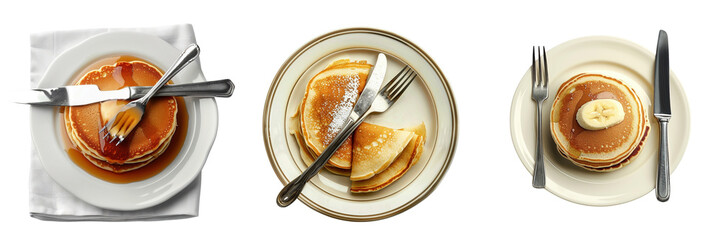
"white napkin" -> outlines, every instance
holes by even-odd
[[[150,208],[134,211],[116,211],[99,208],[89,204],[71,194],[55,182],[45,171],[39,159],[39,155],[35,146],[31,143],[30,200],[30,213],[32,217],[44,220],[65,221],[77,221],[82,220],[105,221],[152,220],[174,219],[194,217],[198,215],[198,211],[201,180],[200,175],[185,189],[162,204]],[[51,62],[61,53],[88,38],[98,34],[113,31],[135,31],[155,35],[166,41],[177,48],[183,49],[196,41],[192,24],[150,28],[112,29],[96,29],[52,32],[35,34],[31,36],[31,87],[36,87]]]

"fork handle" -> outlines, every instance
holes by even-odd
[[[181,54],[179,57],[155,85],[151,88],[149,92],[141,98],[136,100],[144,104],[147,104],[148,100],[162,87],[172,78],[190,63],[198,57],[200,49],[197,45],[193,43],[188,46]]]
[[[533,187],[538,188],[544,188],[546,180],[545,177],[545,172],[543,154],[542,129],[542,101],[537,101],[537,120],[536,149],[535,164],[532,183]]]

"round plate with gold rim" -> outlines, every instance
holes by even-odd
[[[336,59],[366,60],[373,64],[378,53],[383,52],[388,57],[388,69],[386,75],[386,82],[405,65],[411,66],[420,76],[409,87],[398,101],[387,112],[369,115],[366,121],[394,128],[408,127],[424,122],[427,129],[427,138],[421,159],[401,178],[389,186],[377,192],[360,194],[353,194],[349,192],[350,181],[347,177],[336,175],[323,170],[306,185],[299,199],[314,210],[335,218],[354,221],[368,221],[386,218],[407,210],[428,196],[438,184],[450,164],[456,146],[457,120],[456,108],[451,90],[444,76],[438,67],[426,53],[409,41],[395,34],[380,30],[355,28],[340,30],[323,35],[306,44],[290,57],[279,70],[269,90],[264,111],[263,127],[265,144],[269,159],[280,181],[285,184],[301,174],[306,167],[301,158],[299,146],[289,131],[291,127],[289,119],[295,112],[303,98],[308,80]]]

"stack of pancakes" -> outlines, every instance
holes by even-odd
[[[177,113],[178,109],[175,97],[156,97],[149,101],[142,120],[123,142],[118,145],[114,142],[109,144],[110,138],[104,138],[100,130],[128,101],[121,100],[98,103],[81,106],[67,107],[64,112],[65,127],[70,141],[90,162],[100,168],[117,173],[122,173],[132,171],[147,165],[157,158],[166,150],[170,143],[177,126]],[[107,65],[87,73],[74,84],[78,85],[95,84],[102,90],[115,90],[129,86],[152,86],[159,80],[162,74],[158,69],[151,65],[141,61],[133,61],[129,62],[119,62],[112,65]]]
[[[340,147],[325,166],[328,171],[339,175],[348,176],[352,182],[350,191],[356,193],[377,191],[389,185],[401,177],[420,158],[425,140],[425,125],[421,124],[408,129],[394,129],[368,123],[362,123],[348,139]],[[322,152],[338,133],[343,123],[352,109],[365,84],[366,79],[371,66],[364,61],[351,61],[347,59],[343,59],[334,62],[311,79],[307,86],[305,96],[297,112],[291,119],[289,128],[299,144],[303,161],[309,166]]]
[[[633,89],[617,79],[597,74],[583,73],[575,76],[561,85],[552,106],[551,115],[551,132],[559,153],[576,165],[588,170],[600,172],[607,172],[616,170],[628,164],[639,155],[650,128],[646,112],[641,100]],[[599,130],[587,130],[580,126],[576,119],[577,113],[582,105],[595,99],[614,99],[622,104],[625,116],[621,122],[613,126]]]

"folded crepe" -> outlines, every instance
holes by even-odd
[[[304,97],[300,107],[300,132],[307,147],[313,154],[320,155],[338,133],[344,122],[353,108],[365,84],[371,65],[364,61],[351,61],[347,59],[342,59],[334,62],[325,69],[314,76],[308,83]],[[351,169],[352,148],[352,136],[345,141],[329,160],[328,164],[337,169]]]
[[[401,129],[413,133],[413,137],[406,147],[386,169],[380,173],[366,180],[353,181],[351,185],[350,191],[356,193],[375,192],[388,186],[400,178],[419,160],[422,153],[426,135],[425,126],[423,123],[407,129]]]
[[[426,137],[425,123],[422,123],[411,128],[396,130],[392,131],[405,132],[410,133],[411,138],[401,152],[396,156],[385,170],[365,180],[351,181],[351,186],[350,191],[354,193],[361,193],[374,192],[383,189],[400,178],[420,159],[423,149]],[[306,166],[309,166],[317,159],[318,155],[308,148],[301,133],[298,113],[291,116],[288,129],[295,138],[300,150],[300,156]],[[351,177],[351,169],[342,169],[326,164],[325,169],[334,174]],[[366,123],[362,123],[365,130],[369,126],[378,126]],[[371,161],[376,161],[367,156],[366,160]],[[375,131],[376,135],[382,132]],[[386,152],[391,151],[380,150]],[[353,161],[357,161],[354,157]]]
[[[350,180],[355,181],[368,179],[385,170],[405,148],[415,135],[411,132],[398,130],[364,122],[356,129],[353,139],[353,156]]]

